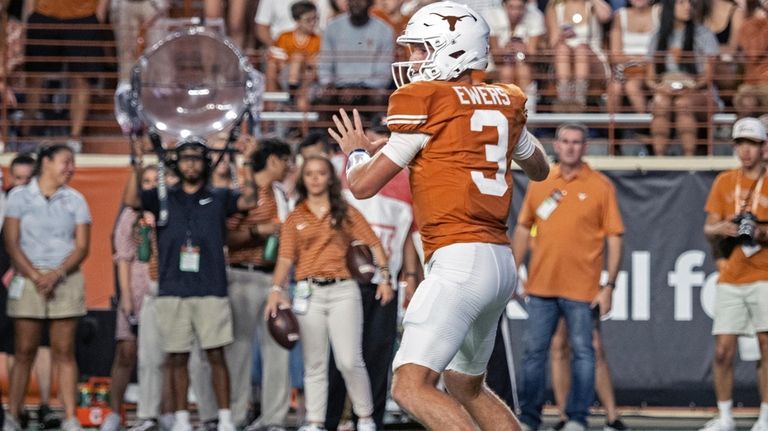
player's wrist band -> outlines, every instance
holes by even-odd
[[[348,156],[348,161],[346,170],[347,174],[356,166],[368,162],[371,158],[370,154],[364,148],[358,148],[351,151]]]
[[[271,292],[276,292],[283,293],[284,291],[284,290],[281,286],[277,285],[273,285],[270,289]]]

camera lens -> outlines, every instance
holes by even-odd
[[[741,242],[750,244],[754,243],[754,239],[756,227],[756,219],[753,214],[749,213],[741,215],[738,225],[738,237]]]

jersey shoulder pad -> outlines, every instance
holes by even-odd
[[[437,89],[435,85],[428,82],[414,82],[406,85],[398,89],[390,96],[387,117],[387,125],[390,131],[408,133],[423,132],[424,127],[429,119],[429,109],[432,104],[432,100],[436,93]]]

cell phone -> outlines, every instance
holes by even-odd
[[[568,38],[572,38],[576,36],[576,34],[573,28],[573,26],[568,24],[565,24],[561,26],[561,31],[563,35],[563,37]]]
[[[593,328],[595,329],[600,329],[601,315],[599,303],[592,308],[592,314]]]

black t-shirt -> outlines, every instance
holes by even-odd
[[[191,297],[214,296],[223,297],[227,296],[227,287],[224,248],[226,230],[225,225],[226,218],[237,211],[238,192],[227,189],[204,187],[194,194],[187,194],[179,186],[168,189],[168,222],[165,226],[157,228],[159,268],[159,296]],[[181,249],[187,244],[188,238],[191,245],[199,250],[199,272],[181,271],[180,266]],[[159,212],[159,202],[157,188],[142,192],[142,206],[157,216]]]

